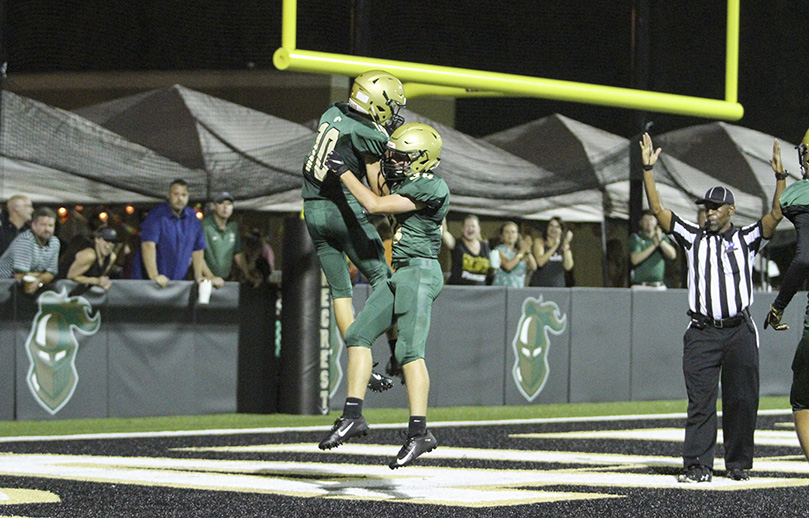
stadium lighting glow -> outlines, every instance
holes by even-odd
[[[67,212],[67,209],[64,207],[59,207],[58,211],[59,216],[63,217],[66,216]]]
[[[201,220],[202,218],[203,220],[203,214],[202,210],[198,209],[196,211],[196,217]]]
[[[108,216],[109,217],[107,212],[100,212],[98,215],[99,220],[105,222],[108,220]]]
[[[726,77],[725,99],[721,100],[583,83],[407,62],[302,50],[296,49],[297,0],[284,0],[282,7],[282,47],[276,50],[272,62],[280,70],[346,75],[352,77],[370,69],[383,69],[395,75],[406,84],[405,93],[408,98],[423,96],[494,96],[533,97],[675,114],[730,120],[740,120],[744,113],[742,105],[737,102],[739,26],[739,0],[728,0],[727,18]]]
[[[135,210],[135,208],[131,205],[127,205],[125,208],[125,212],[129,215],[130,215],[134,214]]]

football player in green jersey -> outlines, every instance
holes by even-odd
[[[339,152],[359,180],[365,178],[374,193],[382,193],[384,188],[380,160],[386,148],[390,132],[404,121],[397,113],[406,103],[401,81],[384,71],[372,70],[355,77],[348,102],[332,103],[321,117],[313,147],[306,159],[303,169],[304,218],[318,255],[319,261],[330,287],[337,326],[343,338],[354,318],[352,306],[352,285],[346,257],[356,266],[375,289],[390,276],[391,271],[385,259],[383,243],[376,229],[368,220],[359,203],[334,175],[329,175],[325,160],[332,151]],[[372,371],[369,386],[377,392],[393,387],[393,380]],[[392,340],[396,334],[392,330],[389,335]]]
[[[429,125],[411,122],[400,127],[391,136],[383,166],[383,175],[390,188],[390,195],[379,196],[361,184],[341,156],[335,152],[329,155],[326,164],[335,172],[368,212],[393,214],[397,217],[392,250],[395,273],[372,293],[363,309],[346,333],[346,344],[349,350],[348,389],[343,415],[337,420],[329,434],[318,446],[322,449],[330,449],[355,436],[367,434],[369,427],[361,413],[366,381],[372,369],[371,346],[377,338],[394,324],[398,324],[398,338],[395,349],[395,356],[403,370],[406,383],[410,417],[405,443],[389,467],[393,469],[407,465],[420,455],[435,448],[438,442],[426,426],[429,379],[424,357],[433,301],[443,288],[443,273],[437,258],[441,245],[442,222],[449,208],[449,190],[444,180],[432,172],[439,162],[442,144],[441,136]]]

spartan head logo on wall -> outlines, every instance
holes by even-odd
[[[563,333],[566,328],[566,315],[562,315],[557,304],[551,301],[544,302],[542,296],[537,299],[528,297],[523,303],[522,313],[512,345],[515,356],[515,362],[513,370],[513,377],[521,394],[530,402],[536,398],[545,386],[549,373],[548,355],[550,344],[549,333],[556,335]]]
[[[55,415],[71,398],[78,382],[78,375],[75,365],[75,360],[79,345],[73,332],[77,331],[85,335],[95,334],[100,326],[100,313],[91,317],[92,305],[82,296],[68,297],[64,287],[61,292],[46,291],[39,296],[37,301],[39,309],[33,320],[31,330],[25,344],[30,363],[30,367],[26,379],[32,394],[38,403],[51,415]]]

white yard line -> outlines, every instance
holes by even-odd
[[[157,438],[172,437],[238,435],[255,434],[269,434],[295,432],[314,432],[328,430],[330,425],[314,426],[206,430],[104,433],[36,436],[20,436],[0,437],[0,443],[19,442],[33,442],[77,440],[122,439],[133,438]],[[453,427],[519,425],[586,422],[605,422],[660,419],[682,419],[687,416],[683,412],[672,414],[650,414],[607,416],[592,416],[561,418],[544,418],[477,421],[473,420],[430,422],[430,428]],[[372,429],[397,429],[406,425],[400,423],[391,423],[389,424],[372,424]],[[786,415],[791,414],[791,410],[762,410],[758,415]]]

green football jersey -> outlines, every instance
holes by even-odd
[[[340,154],[351,171],[362,181],[366,174],[364,155],[379,159],[385,151],[389,136],[382,126],[350,111],[346,102],[338,102],[330,105],[321,117],[313,146],[305,161],[303,169],[304,181],[301,195],[305,199],[338,199],[348,192],[336,176],[327,174],[329,170],[324,164],[326,158],[333,149]]]
[[[391,194],[398,194],[423,203],[427,206],[422,209],[396,215],[397,225],[394,234],[392,248],[392,257],[393,261],[411,258],[432,258],[437,259],[441,244],[441,225],[449,207],[449,201],[450,195],[448,187],[444,180],[431,172],[412,174],[391,189]]]
[[[784,190],[779,200],[780,203],[783,208],[789,207],[795,205],[800,205],[805,206],[809,205],[809,181],[805,180],[801,180],[790,185]]]

